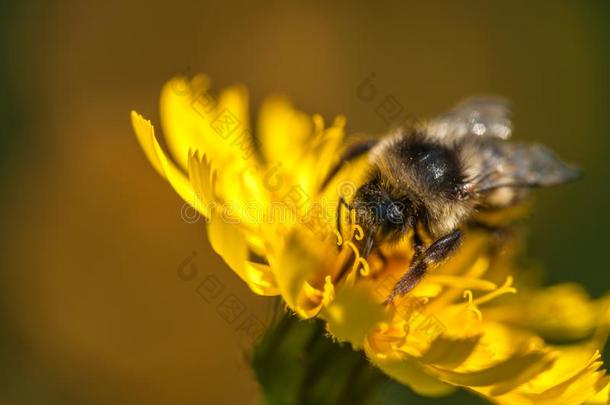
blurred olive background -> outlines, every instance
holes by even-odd
[[[218,314],[216,301],[208,303],[197,293],[198,284],[212,274],[223,286],[223,297],[231,294],[241,300],[246,312],[267,323],[273,310],[269,300],[253,296],[209,249],[201,222],[194,224],[181,220],[182,202],[146,161],[130,129],[129,110],[136,109],[158,124],[158,94],[163,83],[173,75],[205,72],[211,76],[217,89],[239,80],[251,90],[253,112],[267,93],[284,92],[305,112],[319,112],[329,119],[339,113],[347,115],[349,132],[383,132],[388,125],[376,110],[385,97],[393,97],[410,115],[429,116],[442,111],[466,95],[498,92],[514,101],[515,138],[545,142],[567,160],[578,163],[587,175],[579,183],[537,193],[529,231],[529,254],[545,264],[550,282],[575,280],[584,283],[595,297],[608,290],[610,276],[608,265],[610,218],[609,162],[610,126],[610,5],[607,1],[485,2],[353,2],[333,5],[322,2],[204,2],[175,0],[170,3],[143,1],[42,2],[30,0],[0,4],[1,55],[0,100],[2,209],[0,319],[0,404],[254,404],[258,389],[244,360],[250,343],[237,330],[239,322],[229,323]],[[372,101],[358,96],[358,87],[369,77],[377,90]],[[443,403],[479,403],[479,399],[465,393]],[[188,262],[193,280],[181,280],[178,270]],[[399,395],[391,391],[385,401],[392,404]]]

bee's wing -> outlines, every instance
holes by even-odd
[[[478,137],[489,137],[503,139],[508,139],[512,133],[511,111],[508,100],[499,97],[489,96],[478,96],[466,99],[459,103],[452,109],[446,113],[437,117],[428,123],[427,127],[427,131],[429,135],[445,141],[450,141],[459,140],[465,137],[473,136]]]
[[[476,194],[480,194],[504,187],[520,188],[545,187],[572,181],[580,177],[580,170],[568,165],[558,158],[551,150],[540,144],[533,144],[511,143],[494,140],[489,140],[482,143],[480,153],[481,162],[480,171],[476,177],[471,180],[470,185],[471,191]]]

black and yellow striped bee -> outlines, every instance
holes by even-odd
[[[498,210],[512,206],[523,199],[529,189],[564,183],[579,178],[579,171],[565,164],[543,145],[508,141],[512,134],[512,125],[508,103],[502,99],[491,97],[478,97],[465,100],[447,113],[428,122],[401,129],[384,137],[357,143],[349,148],[329,176],[328,181],[349,160],[367,154],[370,165],[370,173],[366,181],[357,190],[350,201],[341,200],[337,216],[338,227],[341,222],[341,205],[346,206],[355,211],[355,220],[364,229],[366,236],[362,242],[361,253],[365,258],[385,244],[396,242],[412,230],[415,255],[408,270],[396,284],[386,302],[413,289],[426,273],[428,266],[442,261],[458,248],[463,236],[463,228],[467,226],[477,212]],[[433,241],[426,246],[420,232],[425,232]]]

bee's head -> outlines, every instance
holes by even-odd
[[[351,204],[355,211],[356,217],[356,223],[363,227],[365,234],[371,234],[377,243],[388,242],[395,242],[402,238],[410,226],[415,223],[413,203],[407,198],[393,196],[391,191],[387,189],[377,177],[374,178],[360,187],[356,192]]]

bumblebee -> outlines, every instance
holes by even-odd
[[[395,285],[385,303],[412,290],[425,275],[429,266],[442,262],[458,248],[463,238],[463,229],[469,225],[477,212],[500,210],[514,205],[522,200],[531,188],[552,186],[579,178],[579,170],[564,163],[550,150],[539,144],[528,144],[509,141],[513,131],[510,108],[506,100],[493,97],[478,97],[465,100],[446,113],[426,123],[400,129],[384,137],[357,143],[349,147],[324,182],[324,188],[345,163],[366,154],[370,165],[370,172],[366,181],[358,188],[350,202],[341,198],[338,206],[337,225],[340,232],[342,206],[355,211],[355,220],[365,232],[360,254],[365,258],[385,244],[396,243],[412,230],[412,241],[415,254],[407,271]],[[422,231],[434,241],[426,245],[423,241]]]

